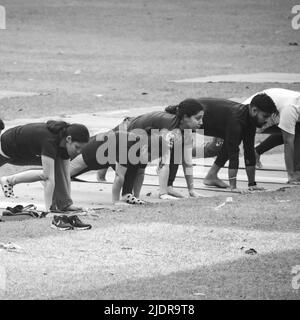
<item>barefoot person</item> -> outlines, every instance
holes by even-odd
[[[285,162],[289,183],[295,183],[300,182],[300,92],[278,88],[271,88],[263,91],[263,93],[269,97],[276,106],[276,112],[259,132],[264,133],[270,133],[271,135],[259,145],[256,147],[257,159],[258,163],[260,155],[279,145],[284,144],[284,152]],[[256,93],[245,101],[243,103],[248,103],[254,98],[259,99],[262,93]]]
[[[148,162],[154,160],[158,157],[163,157],[163,149],[166,156],[168,154],[170,146],[159,136],[155,143],[151,143],[151,136],[148,132],[144,132],[145,136],[135,135],[134,130],[130,132],[124,131],[114,131],[112,130],[106,133],[102,133],[92,137],[87,145],[82,150],[81,154],[71,161],[71,168],[70,173],[73,180],[79,175],[92,170],[103,170],[112,167],[115,171],[115,178],[112,189],[112,202],[118,205],[120,198],[120,192],[122,188],[122,200],[130,204],[145,204],[139,198],[144,178],[145,168]],[[140,141],[139,149],[132,149]],[[143,134],[140,129],[139,133]],[[136,162],[132,163],[133,159]]]
[[[256,127],[262,127],[271,115],[276,109],[274,104],[268,96],[262,94],[256,98],[252,99],[250,104],[246,105],[227,100],[203,98],[198,100],[204,107],[205,111],[203,121],[204,135],[216,136],[224,139],[223,146],[214,163],[204,180],[205,185],[225,188],[229,186],[218,178],[218,172],[225,164],[229,159],[229,171],[228,169],[229,182],[231,190],[237,190],[236,179],[239,163],[239,145],[243,141],[245,163],[248,180],[248,185],[253,189],[257,189],[255,179],[255,163],[256,161],[254,147]]]
[[[208,186],[213,186],[221,188],[225,188],[230,187],[225,182],[218,178],[218,172],[225,164],[229,159],[229,184],[232,191],[241,192],[237,188],[236,179],[239,163],[239,145],[243,140],[245,162],[249,185],[253,189],[257,189],[255,179],[255,157],[254,144],[256,128],[263,126],[274,111],[275,107],[270,98],[265,95],[260,97],[260,100],[253,99],[249,105],[244,105],[230,100],[210,98],[201,98],[196,100],[196,103],[200,104],[204,110],[203,125],[204,135],[221,138],[225,141],[221,145],[221,149],[218,153],[217,158],[206,176],[203,183]],[[172,166],[170,173],[171,184],[175,178],[178,166]]]
[[[33,123],[10,128],[1,134],[0,155],[0,166],[6,163],[23,166],[26,165],[35,165],[42,166],[42,170],[30,170],[18,173],[13,175],[1,177],[0,181],[5,197],[14,197],[13,188],[16,184],[43,181],[44,185],[44,191],[45,209],[47,212],[51,210],[69,211],[78,210],[73,204],[71,197],[69,165],[70,167],[70,159],[78,155],[83,147],[89,140],[89,133],[87,128],[80,124],[67,124],[66,122],[49,120],[47,123]]]

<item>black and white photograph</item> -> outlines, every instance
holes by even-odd
[[[88,300],[107,301],[98,311],[101,316],[151,317],[170,316],[199,317],[197,302],[211,300],[300,300],[300,0],[294,0],[46,0],[0,0],[0,300]]]

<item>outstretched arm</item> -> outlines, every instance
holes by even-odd
[[[124,183],[124,179],[127,169],[127,168],[123,166],[118,163],[116,163],[115,176],[114,182],[112,188],[112,202],[114,203],[119,201],[120,199],[120,193]]]
[[[143,184],[145,172],[145,168],[139,168],[138,170],[134,184],[134,196],[137,198],[139,198],[141,189]]]
[[[286,168],[289,182],[292,182],[294,179],[294,145],[295,135],[289,133],[283,130],[282,129],[282,133],[284,144],[284,151]]]
[[[45,156],[42,155],[41,159],[42,161],[43,172],[44,188],[44,194],[45,208],[47,212],[51,210],[50,209],[52,203],[53,195],[55,187],[55,162],[52,158]]]
[[[183,169],[188,190],[191,197],[195,197],[199,196],[197,192],[194,189],[194,178],[193,171],[192,152],[192,145],[188,145],[188,146],[184,148],[184,160],[182,164]]]

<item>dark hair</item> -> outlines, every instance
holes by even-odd
[[[184,100],[177,105],[169,106],[164,110],[167,112],[175,115],[179,118],[182,119],[185,114],[189,117],[190,117],[204,110],[203,106],[198,100],[190,98]]]
[[[4,129],[5,127],[5,125],[2,119],[0,119],[0,131]]]
[[[260,93],[256,95],[255,95],[251,101],[250,105],[256,107],[262,111],[265,112],[272,114],[277,112],[278,111],[274,102],[270,96],[269,96],[265,93]]]
[[[47,123],[47,129],[51,132],[55,134],[58,134],[61,139],[68,136],[71,136],[73,142],[85,143],[89,142],[90,135],[88,130],[87,127],[81,124],[70,124],[66,122],[62,121],[49,120]]]

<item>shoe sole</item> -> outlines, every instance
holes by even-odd
[[[64,228],[58,227],[52,224],[51,223],[51,228],[56,229],[54,230],[64,231],[73,230],[73,228],[69,227]]]

